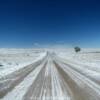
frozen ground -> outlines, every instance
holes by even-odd
[[[40,59],[47,54],[45,52],[44,50],[34,49],[0,49],[0,77],[1,77],[10,73],[16,70],[20,69],[20,68],[30,64]]]
[[[95,70],[99,70],[100,72],[100,68],[97,66],[100,66],[100,49],[82,49],[82,51],[78,53],[75,53],[73,49],[66,49],[68,50],[64,49],[60,49],[62,50],[59,50],[55,52],[58,56],[59,57],[70,61],[78,64],[82,64],[87,66],[87,65],[91,67],[94,67]],[[61,51],[63,52],[60,52]]]
[[[76,54],[73,49],[64,49],[59,48],[61,49],[56,48],[58,49],[44,49],[46,50],[40,49],[18,49],[20,50],[14,49],[1,49],[0,52],[0,65],[1,63],[0,70],[0,76],[1,74],[0,81],[0,100],[100,100],[100,54],[99,49],[82,49],[82,51]]]

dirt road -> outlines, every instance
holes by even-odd
[[[62,61],[64,60],[56,56],[56,54],[52,53],[48,52],[50,53],[47,53],[46,57],[41,60],[34,63],[10,74],[0,79],[0,100],[100,100],[100,80],[97,78],[93,77],[93,75],[87,75],[87,74],[85,70],[91,70],[83,67],[85,69],[80,69],[77,67],[73,66],[70,62],[66,61]],[[79,66],[81,67],[81,65]]]

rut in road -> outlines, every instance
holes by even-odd
[[[21,83],[24,79],[26,76],[27,78],[27,74],[28,75],[38,66],[42,63],[43,63],[43,61],[47,58],[43,58],[43,59],[38,61],[33,64],[32,64],[20,69],[19,70],[12,73],[1,78],[0,81],[0,98],[2,98],[16,86]]]
[[[96,70],[96,71],[90,68],[90,66],[82,65],[82,64],[73,63],[72,61],[67,61],[65,62],[64,60],[59,58],[59,57],[54,58],[59,62],[60,62],[65,65],[70,67],[72,69],[75,71],[90,79],[90,80],[92,80],[93,82],[96,82],[96,84],[100,85],[100,80],[97,78],[95,77],[95,75],[94,76],[92,74],[95,74],[95,73],[97,74],[100,75],[100,72]],[[92,74],[88,74],[88,72],[91,72]],[[76,66],[78,66],[76,67]],[[85,71],[85,70],[87,70]],[[66,62],[67,62],[67,63]],[[80,67],[81,66],[81,67]]]
[[[41,70],[36,78],[36,79],[32,85],[30,87],[26,93],[23,99],[24,100],[30,100],[34,99],[35,100],[35,98],[39,97],[39,95],[41,91],[41,89],[43,85],[44,80],[44,76],[46,65],[46,63]]]
[[[39,62],[34,66],[33,65],[26,67],[25,68],[8,76],[1,80],[3,82],[1,83],[0,84],[0,94],[3,95],[2,99],[0,100],[11,100],[6,98],[10,97],[9,96],[15,100],[100,100],[100,83],[99,85],[97,81],[95,81],[95,78],[91,76],[90,77],[85,75],[86,74],[76,68],[74,68],[71,64],[70,66],[67,62],[63,63],[61,59],[58,58],[55,54],[51,53],[47,53],[47,55],[44,59]],[[19,90],[20,87],[22,82],[24,85],[27,80],[27,78],[31,79],[31,83],[30,84],[26,89],[22,96]],[[8,86],[10,87],[6,89],[6,92],[2,92],[2,90],[5,90],[5,87],[9,87]],[[15,97],[19,94],[20,94],[21,98]],[[34,79],[32,81],[32,75],[34,75],[35,73],[35,77],[33,76]],[[18,93],[15,93],[16,90]],[[4,95],[2,94],[5,93]],[[12,95],[13,94],[15,95]]]
[[[80,77],[78,73],[77,75],[78,72],[72,70],[70,66],[66,66],[66,64],[64,69],[63,65],[64,66],[63,64],[58,64],[55,60],[54,62],[55,64],[58,70],[58,71],[62,78],[62,80],[66,81],[65,82],[69,87],[74,97],[74,99],[72,100],[99,100],[100,98],[100,85],[98,90],[98,87],[97,90],[99,91],[95,91],[95,87],[93,88],[91,88],[92,84],[87,82],[88,81],[84,81],[85,79],[81,77],[81,74]],[[66,86],[65,87],[67,90]]]
[[[70,100],[68,94],[69,96],[69,94],[68,90],[65,90],[64,88],[64,84],[63,86],[62,81],[59,76],[56,68],[53,63],[53,61],[51,57],[50,56],[47,60],[47,64],[42,68],[40,72],[36,78],[36,79],[30,87],[26,93],[23,98],[23,100]]]

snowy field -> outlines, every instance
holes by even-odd
[[[64,59],[68,60],[72,62],[74,62],[78,64],[89,65],[87,66],[94,67],[95,70],[99,70],[100,72],[100,66],[99,68],[100,64],[100,49],[82,49],[82,51],[77,53],[73,50],[75,49],[66,49],[68,50],[64,49],[60,49],[62,50],[57,50],[59,51],[55,50],[56,52],[55,53],[60,57]]]
[[[82,49],[81,52],[76,53],[73,48],[57,48],[49,49],[45,48],[47,49],[0,49],[0,100],[100,100],[100,49]]]
[[[20,69],[20,68],[30,64],[38,60],[39,59],[41,59],[44,55],[45,57],[45,53],[46,54],[44,50],[34,49],[0,49],[0,77],[8,74],[16,70]]]

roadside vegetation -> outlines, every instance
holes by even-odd
[[[77,53],[81,51],[81,48],[77,46],[75,47],[74,48],[75,52]]]

